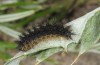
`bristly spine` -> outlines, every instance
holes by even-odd
[[[56,23],[55,25],[48,24],[44,26],[40,26],[40,28],[35,28],[34,26],[33,29],[29,29],[29,30],[27,30],[28,33],[23,33],[23,35],[22,36],[20,36],[20,41],[18,41],[18,49],[22,51],[26,51],[34,47],[35,45],[39,44],[39,42],[38,41],[40,41],[40,38],[42,38],[42,41],[44,38],[43,37],[46,37],[45,39],[48,39],[48,37],[51,37],[52,36],[52,37],[59,37],[59,36],[65,37],[66,39],[71,39],[71,36],[73,33],[71,33],[70,26],[68,26],[68,27],[64,28],[64,26],[63,25],[57,25]],[[36,41],[37,39],[38,41]],[[34,30],[34,31],[33,31]],[[39,39],[39,40],[38,39]]]

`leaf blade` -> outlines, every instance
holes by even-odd
[[[96,43],[97,39],[100,39],[100,26],[99,28],[100,24],[100,11],[98,12],[94,15],[94,16],[89,19],[83,32],[82,39],[81,37],[81,42],[80,53],[78,54],[83,54],[83,53],[91,48],[94,43]]]
[[[16,39],[19,39],[19,35],[20,35],[22,34],[18,32],[9,28],[5,26],[0,25],[0,31],[2,31],[3,32]]]
[[[28,11],[17,13],[12,14],[0,15],[0,23],[8,22],[11,21],[9,22],[16,20],[29,16],[33,14],[34,14],[35,11],[34,10],[30,10]]]

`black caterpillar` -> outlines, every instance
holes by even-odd
[[[71,33],[70,28],[70,26],[69,26],[65,28],[64,27],[63,25],[59,25],[55,24],[55,25],[48,24],[45,26],[40,26],[40,28],[37,28],[33,27],[34,31],[31,30],[33,29],[31,29],[27,31],[28,33],[29,34],[23,33],[22,37],[21,35],[20,37],[20,41],[18,41],[18,49],[21,51],[26,51],[32,48],[36,45],[39,44],[39,41],[44,39],[48,39],[50,37],[54,37],[61,36],[66,38],[67,40],[68,38],[71,39],[71,35],[74,33]]]

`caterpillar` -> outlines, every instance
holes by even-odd
[[[34,48],[37,44],[40,44],[40,42],[45,42],[46,40],[50,40],[54,39],[55,40],[62,37],[66,39],[71,39],[71,35],[74,33],[71,33],[70,28],[70,26],[68,26],[64,28],[64,27],[65,26],[61,25],[53,24],[55,25],[47,24],[44,26],[40,26],[40,28],[36,28],[34,27],[31,29],[27,30],[28,33],[23,33],[21,37],[20,35],[20,41],[18,41],[18,47],[17,48],[21,51],[26,51],[32,49],[30,48]]]

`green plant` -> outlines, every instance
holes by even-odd
[[[3,34],[3,35],[6,34],[5,36],[7,37],[7,35],[11,37],[16,40],[20,39],[19,38],[19,34],[20,36],[21,34],[22,33],[18,32],[18,28],[22,29],[20,28],[24,27],[21,25],[27,24],[24,22],[24,24],[21,24],[23,23],[19,20],[24,20],[25,18],[29,18],[27,17],[32,15],[37,11],[42,9],[42,5],[38,4],[38,2],[28,2],[30,3],[24,2],[20,2],[16,0],[17,1],[14,0],[10,1],[8,0],[7,2],[5,1],[0,1],[0,35]],[[11,58],[11,56],[8,52],[7,54],[7,50],[16,48],[17,45],[16,45],[14,41],[8,41],[8,42],[4,40],[0,40],[0,58],[5,61],[10,58]],[[35,7],[27,9],[23,8],[23,6],[30,6],[31,5]],[[11,10],[14,8],[16,10]],[[9,11],[10,10],[10,12],[6,12]],[[18,23],[15,23],[16,22]]]
[[[41,45],[40,43],[41,47],[40,46],[38,50],[38,48],[29,50],[25,52],[23,52],[21,51],[12,58],[7,62],[3,65],[19,65],[19,62],[23,59],[28,55],[32,54],[36,56],[37,63],[35,64],[38,64],[47,58],[55,53],[59,52],[60,51],[64,51],[64,49],[67,51],[75,51],[79,52],[79,54],[77,58],[73,62],[71,65],[73,65],[73,64],[77,59],[79,56],[86,52],[96,52],[100,53],[100,41],[99,43],[100,37],[100,7],[98,7],[98,8],[77,19],[68,23],[64,25],[65,27],[71,25],[72,32],[76,34],[72,36],[72,39],[74,40],[67,40],[69,41],[65,43],[67,43],[62,49],[62,45],[60,48],[60,44],[59,46],[56,42],[54,46],[55,46],[57,47],[49,46],[49,44],[45,46],[45,45]],[[77,44],[79,44],[79,42],[81,43],[79,48],[77,50],[76,48]],[[36,50],[38,53],[39,49],[43,50],[44,51],[42,51],[37,54],[35,54]],[[46,47],[47,50],[44,50],[45,47]],[[62,41],[63,43],[63,40]]]
[[[68,4],[66,4],[67,0],[57,2],[57,0],[54,1],[54,3],[52,3],[52,6],[49,5],[44,2],[47,2],[47,0],[39,0],[35,1],[27,0],[29,1],[25,0],[21,1],[15,0],[17,1],[12,0],[12,2],[8,3],[7,2],[3,2],[3,4],[0,0],[0,33],[2,32],[7,35],[10,36],[16,40],[19,40],[19,35],[21,35],[21,33],[17,31],[23,30],[23,26],[24,26],[33,21],[42,17],[50,15],[52,13],[57,12],[59,13],[59,11],[62,12],[61,10],[63,9],[63,14],[59,14],[55,16],[53,17],[51,17],[50,21],[51,21],[50,23],[53,23],[60,21],[66,14],[66,10],[68,14],[73,8],[79,5],[81,4],[79,3],[84,3],[82,2],[86,0],[77,0],[76,2],[72,0],[69,0]],[[71,52],[80,52],[79,55],[79,56],[85,52],[85,51],[97,53],[100,53],[100,42],[97,42],[100,37],[99,33],[100,33],[99,25],[100,23],[99,24],[100,18],[99,20],[100,16],[99,11],[100,10],[98,7],[98,11],[99,12],[95,11],[96,14],[94,16],[94,13],[89,14],[86,16],[84,16],[76,20],[72,23],[69,23],[64,26],[68,25],[72,25],[72,28],[75,33],[79,33],[79,37],[76,36],[76,38],[77,40],[72,41],[75,43],[71,44],[73,43],[68,43],[68,45],[66,45],[66,49]],[[11,58],[11,54],[10,56],[6,51],[6,49],[12,49],[16,48],[16,46],[15,42],[8,42],[3,40],[2,42],[0,39],[0,58],[6,61],[7,59]],[[61,48],[50,48],[52,49],[48,49],[44,51],[39,52],[39,54],[32,54],[36,56],[37,64],[38,64],[47,58],[55,53],[60,52],[58,51],[63,51],[63,49]],[[11,63],[13,65],[17,64],[17,62],[13,64],[13,60],[14,61],[18,60],[18,63],[24,56],[28,56],[27,55],[27,52],[25,52],[26,55],[25,55],[22,53],[20,58],[19,54],[16,58],[16,56],[12,59],[9,61],[8,60],[8,64]],[[85,25],[86,28],[82,27],[84,28],[84,31],[81,31],[81,27],[80,29],[77,28],[77,26],[81,25],[81,21],[83,24],[83,26]],[[75,48],[77,45],[79,41],[80,38],[81,42],[80,48],[77,49]],[[87,38],[88,40],[87,34],[88,35],[87,33],[91,33],[91,34],[89,37],[89,41],[86,42]],[[58,19],[54,22],[52,22],[52,21],[53,18],[57,18]],[[10,10],[10,12],[5,12],[6,10]],[[85,23],[83,23],[83,21],[87,22],[88,21],[88,23],[86,23],[86,26]],[[95,28],[94,28],[91,30],[91,29],[94,25]],[[62,6],[62,3],[66,3],[64,4]],[[89,26],[89,24],[92,25],[92,26]],[[94,32],[94,29],[96,30],[95,31],[97,32]],[[53,54],[48,54],[48,53],[52,53]],[[94,41],[97,43],[93,43]],[[77,23],[75,22],[80,21]],[[90,32],[93,31],[93,33]],[[93,35],[94,35],[93,37],[91,35]],[[79,30],[79,31],[75,31],[78,30]],[[76,43],[77,43],[77,44],[73,44]],[[89,29],[90,31],[88,31]],[[91,43],[89,42],[93,42]],[[73,6],[74,4],[74,7]]]

